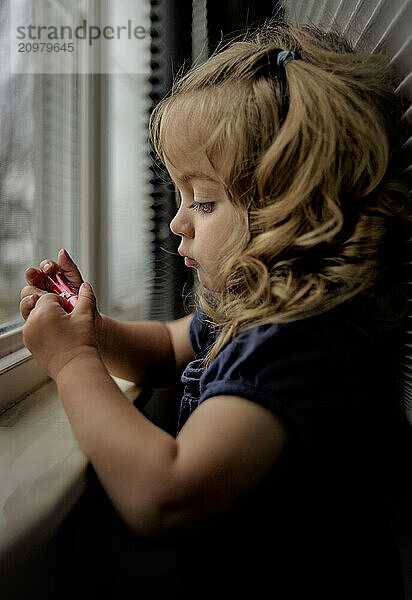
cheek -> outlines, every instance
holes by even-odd
[[[203,241],[204,247],[204,255],[206,260],[219,260],[220,255],[223,258],[227,253],[228,247],[232,246],[232,241],[235,236],[235,229],[232,223],[231,224],[223,227],[212,226],[209,231],[204,237]]]
[[[218,232],[217,232],[215,237],[220,241],[216,244],[216,248],[219,249],[219,255],[223,260],[228,257],[239,253],[246,247],[249,237],[247,222],[242,214],[231,214],[227,225]]]

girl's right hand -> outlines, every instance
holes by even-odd
[[[44,287],[44,277],[58,271],[62,272],[67,280],[78,289],[83,282],[82,276],[76,265],[71,258],[65,249],[61,249],[58,254],[57,262],[47,259],[41,261],[39,270],[33,267],[28,268],[25,272],[25,278],[28,284],[21,291],[21,297],[20,310],[22,317],[26,320],[36,305],[38,300],[42,295],[47,293]],[[96,338],[100,349],[103,342],[103,318],[99,311],[95,307],[94,314],[94,321]]]
[[[49,275],[58,271],[62,272],[67,280],[78,289],[83,282],[82,277],[76,265],[72,260],[66,250],[62,249],[58,254],[57,263],[49,259],[43,260],[40,264],[40,269],[32,268],[28,268],[25,272],[25,278],[28,284],[21,291],[21,297],[20,310],[22,317],[26,320],[36,304],[40,296],[47,293],[44,288],[44,275]]]

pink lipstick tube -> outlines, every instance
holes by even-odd
[[[63,274],[59,272],[49,275],[45,275],[44,279],[44,283],[45,289],[49,292],[54,293],[58,295],[67,299],[69,306],[68,312],[71,312],[75,306],[78,300],[78,289],[67,281]]]

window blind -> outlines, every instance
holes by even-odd
[[[186,300],[193,287],[193,269],[187,269],[177,251],[179,240],[170,230],[169,225],[176,211],[175,193],[168,174],[151,149],[150,177],[153,216],[152,229],[155,241],[153,247],[153,273],[150,304],[150,318],[164,321],[179,318],[191,310],[190,302]],[[191,0],[172,0],[165,2],[158,0],[151,0],[151,59],[150,66],[151,100],[150,113],[161,99],[166,96],[171,88],[175,75],[191,66],[192,38],[191,33],[193,29]]]
[[[151,186],[149,179],[150,160],[147,133],[148,112],[150,107],[150,84],[149,80],[151,51],[150,26],[150,2],[146,0],[127,0],[108,4],[107,22],[127,23],[128,19],[145,29],[146,35],[141,45],[139,60],[144,66],[139,73],[132,72],[134,57],[131,52],[113,51],[110,60],[117,63],[117,73],[108,76],[102,92],[106,94],[104,120],[101,125],[107,146],[105,184],[102,191],[102,200],[106,205],[105,225],[107,237],[104,250],[105,258],[101,265],[106,312],[126,320],[148,319],[153,270],[152,247],[154,239],[152,231]]]
[[[192,64],[195,65],[203,63],[209,57],[208,40],[208,31],[207,8],[207,0],[193,0],[192,9]]]
[[[23,0],[19,3],[1,2],[0,13],[3,36],[0,48],[0,58],[4,67],[0,71],[1,132],[0,229],[0,333],[23,323],[19,313],[19,292],[24,283],[24,269],[47,257],[55,259],[60,248],[66,248],[79,266],[84,276],[95,286],[101,310],[119,318],[138,319],[148,315],[151,284],[153,228],[149,176],[150,162],[147,137],[150,82],[149,77],[151,50],[149,0],[102,3],[98,0],[51,0],[45,3]],[[59,53],[44,53],[42,60],[56,67],[55,72],[38,74],[14,73],[9,71],[11,8],[14,23],[60,23],[62,19],[73,28],[85,19],[90,23],[102,21],[123,24],[129,21],[145,29],[145,38],[139,46],[139,57],[114,45],[108,47],[109,58],[116,67],[107,74],[79,74],[83,51],[78,43],[74,52],[63,57],[72,61],[69,74],[59,72]],[[146,65],[146,70],[136,73],[136,63]],[[28,62],[30,56],[26,53],[19,58]]]
[[[403,116],[405,124],[405,136],[402,161],[405,166],[404,174],[410,190],[412,167],[412,138],[410,134],[412,122],[412,0],[329,0],[323,3],[316,0],[304,3],[292,0],[286,0],[284,4],[287,16],[293,21],[300,24],[311,22],[329,30],[334,22],[339,29],[345,33],[353,45],[374,52],[385,53],[401,79],[397,93],[407,101],[407,108]],[[405,340],[400,359],[400,375],[404,404],[408,419],[412,423],[412,313],[410,319],[411,327],[405,331]],[[408,242],[411,249],[408,253],[412,258],[412,240]],[[409,300],[412,304],[412,292]]]
[[[55,256],[60,247],[66,247],[76,255],[78,248],[78,229],[79,191],[78,180],[79,158],[79,96],[78,81],[75,75],[35,75],[28,73],[10,72],[10,2],[4,2],[0,7],[2,38],[0,49],[0,59],[3,67],[0,72],[1,131],[0,148],[0,214],[0,333],[23,323],[19,313],[19,292],[24,283],[24,271],[28,266],[37,264],[41,259]],[[52,19],[56,11],[65,10],[73,20],[77,16],[78,2],[73,2],[69,8],[58,1],[32,5],[28,0],[19,4],[19,17],[22,22],[30,22],[32,17]],[[30,55],[22,54],[18,60],[30,61]]]

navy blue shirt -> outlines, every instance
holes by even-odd
[[[347,303],[322,315],[290,323],[256,326],[241,333],[223,349],[208,369],[203,369],[203,358],[217,335],[200,308],[195,311],[189,334],[197,358],[188,365],[182,376],[184,387],[178,425],[178,431],[199,404],[215,396],[237,395],[271,409],[284,423],[289,432],[288,444],[261,481],[223,515],[205,529],[186,551],[184,588],[191,597],[254,598],[331,598],[335,599],[402,598],[399,556],[389,528],[388,491],[394,484],[400,450],[397,442],[411,432],[398,403],[394,363],[394,351],[385,334],[363,327]],[[200,589],[193,591],[203,573],[207,574]]]

